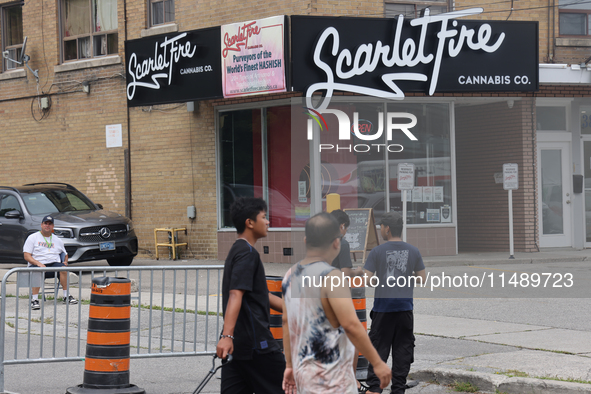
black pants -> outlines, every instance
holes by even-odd
[[[403,394],[405,390],[406,381],[412,362],[414,362],[414,344],[415,340],[413,332],[413,325],[414,320],[412,311],[395,312],[377,312],[371,311],[370,316],[372,320],[369,336],[373,345],[377,350],[382,360],[386,363],[391,351],[392,357],[392,381],[391,394]],[[381,393],[380,382],[373,370],[373,366],[370,364],[368,370],[368,375],[367,382],[372,392]]]
[[[255,354],[251,360],[234,360],[222,368],[221,385],[221,394],[280,394],[284,393],[282,386],[283,376],[286,365],[284,354],[280,352],[274,352],[266,354]]]

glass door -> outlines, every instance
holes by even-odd
[[[567,247],[572,246],[572,211],[571,204],[572,192],[570,168],[570,144],[566,142],[538,142],[538,175],[539,195],[540,247]]]

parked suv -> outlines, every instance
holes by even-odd
[[[62,183],[36,183],[17,187],[0,186],[0,262],[25,262],[23,255],[23,245],[29,235],[40,230],[42,217],[50,213],[54,218],[54,234],[61,238],[65,245],[69,263],[105,259],[113,266],[129,266],[138,251],[138,244],[131,220],[119,214],[103,210],[102,206],[93,202],[73,186]]]

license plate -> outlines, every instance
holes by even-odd
[[[101,242],[100,244],[99,242],[100,251],[110,251],[115,250],[115,243],[113,242]]]

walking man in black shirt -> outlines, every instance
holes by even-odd
[[[351,259],[351,255],[349,243],[346,239],[345,235],[350,224],[350,219],[347,213],[342,210],[338,209],[330,212],[331,215],[336,219],[339,224],[339,230],[342,236],[341,241],[341,248],[339,254],[333,261],[331,265],[336,268],[340,269],[345,275],[352,278],[355,276],[362,276],[364,272],[361,266],[354,269]],[[357,380],[358,393],[363,393],[367,392],[368,387],[363,385]],[[354,357],[353,368],[355,372],[357,369],[359,353],[356,348],[356,356]]]
[[[235,201],[230,210],[232,220],[238,234],[238,238],[230,250],[225,262],[222,289],[224,324],[221,336],[216,349],[218,358],[226,358],[228,354],[232,354],[234,360],[222,369],[221,394],[274,394],[283,393],[282,383],[286,362],[279,345],[269,330],[270,307],[282,313],[282,300],[268,291],[265,272],[259,253],[254,247],[257,240],[266,236],[269,223],[266,216],[267,206],[264,200],[257,198],[240,198]]]

